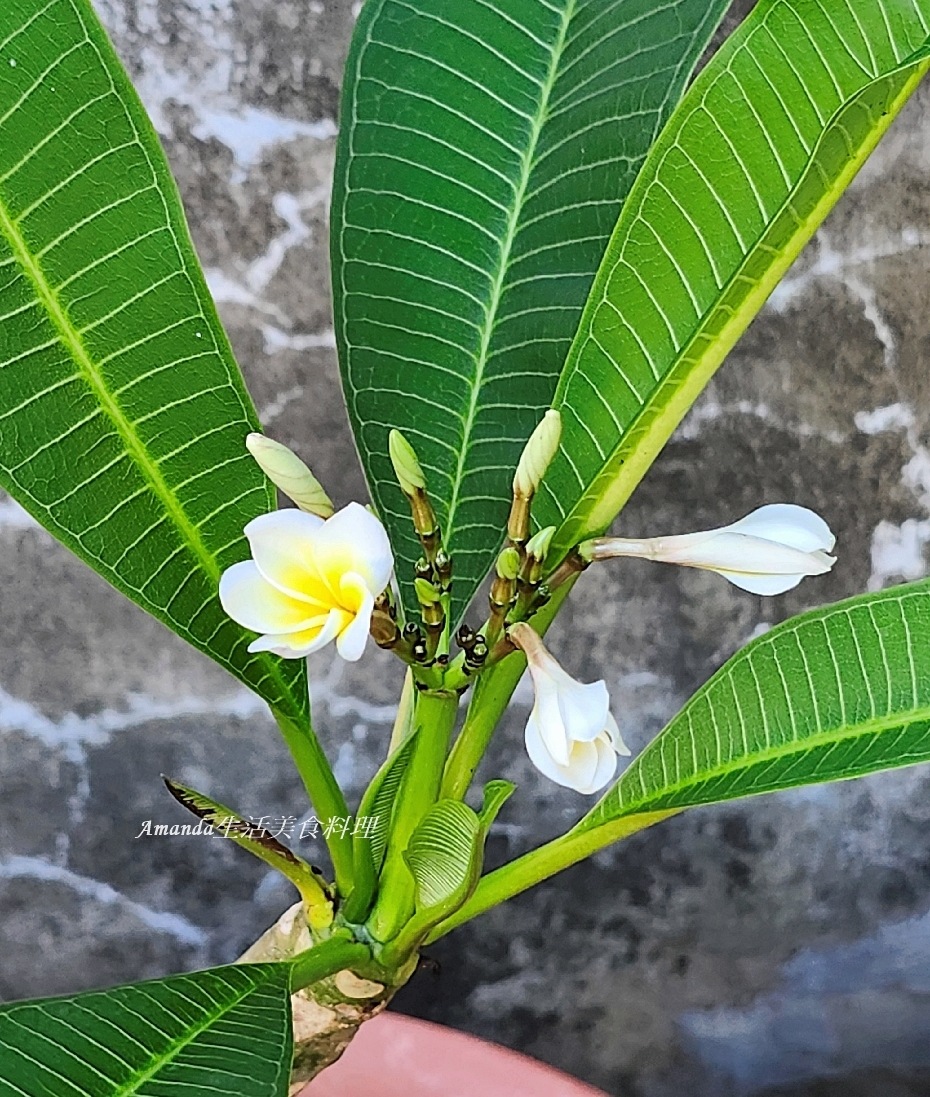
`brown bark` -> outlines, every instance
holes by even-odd
[[[294,1096],[315,1076],[339,1058],[362,1023],[381,1012],[387,1005],[400,984],[389,986],[360,977],[346,969],[292,995],[294,1039],[294,1059],[289,1093]],[[287,960],[310,947],[313,942],[305,920],[301,903],[295,903],[239,958],[238,963],[249,963]]]

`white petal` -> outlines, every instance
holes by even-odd
[[[552,757],[539,734],[538,728],[531,716],[525,731],[525,743],[528,754],[532,763],[545,777],[562,786],[578,790],[578,776],[576,767],[558,764]],[[596,769],[596,759],[594,765],[590,766],[582,776],[589,779]],[[579,744],[581,751],[592,751],[595,749],[589,744]]]
[[[219,599],[226,613],[235,621],[246,628],[261,633],[289,633],[306,629],[319,612],[318,608],[306,602],[297,600],[284,593],[267,581],[252,560],[233,565],[222,573],[219,584]]]
[[[552,757],[542,740],[536,723],[531,713],[525,729],[525,744],[529,758],[535,767],[545,776],[556,783],[564,784],[563,775],[564,767],[558,765]]]
[[[352,502],[329,518],[314,540],[314,557],[321,574],[330,575],[351,571],[362,575],[372,595],[377,596],[388,586],[393,569],[394,561],[386,531],[378,519],[358,503]]]
[[[340,611],[334,610],[327,615],[324,625],[309,638],[303,633],[268,635],[260,637],[249,645],[249,652],[267,651],[285,658],[303,658],[320,649],[336,638],[344,616]]]
[[[616,772],[617,764],[617,755],[606,734],[592,744],[596,752],[596,763],[594,771],[585,786],[578,789],[579,793],[590,794],[597,792],[610,782]]]
[[[590,742],[577,742],[572,744],[571,756],[569,766],[565,768],[565,775],[570,782],[569,786],[582,793],[586,794],[594,790],[594,781],[597,775],[599,759],[598,745],[596,741]]]
[[[769,596],[779,595],[797,586],[809,574],[774,574],[768,575],[729,571],[724,569],[716,569],[717,573],[742,590],[758,595]]]
[[[617,723],[612,714],[608,711],[607,724],[606,722],[605,732],[614,751],[618,754],[625,756],[630,756],[631,752],[629,748],[622,739]]]
[[[609,696],[605,682],[601,680],[588,684],[584,684],[571,678],[559,688],[559,706],[566,735],[569,741],[576,742],[592,741],[603,732],[609,712]]]
[[[349,625],[345,627],[338,637],[336,643],[337,650],[340,656],[347,661],[358,661],[364,652],[368,639],[372,613],[374,605],[374,596],[366,590],[364,601]]]
[[[260,516],[247,524],[244,531],[249,541],[254,561],[264,577],[280,590],[297,598],[324,604],[332,601],[320,588],[320,580],[313,562],[313,543],[325,524],[319,517],[294,509],[284,509]]]
[[[563,765],[568,764],[570,753],[570,742],[563,721],[558,688],[551,680],[544,678],[536,682],[535,702],[530,717],[536,724],[541,739],[557,764]]]
[[[674,563],[712,570],[768,575],[813,575],[825,573],[834,565],[836,559],[820,551],[808,552],[760,538],[723,530],[690,550],[675,552]]]
[[[830,552],[835,544],[835,537],[824,519],[809,509],[795,504],[770,504],[761,507],[726,528],[729,531],[764,538],[806,552],[822,551]]]

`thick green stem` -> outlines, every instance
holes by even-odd
[[[297,955],[293,961],[291,980],[291,992],[295,993],[321,980],[348,968],[363,969],[371,962],[371,953],[367,946],[359,942],[330,938]]]
[[[373,935],[379,940],[387,940],[393,937],[413,911],[413,880],[403,856],[413,832],[431,806],[439,799],[442,775],[450,738],[457,714],[458,695],[441,692],[422,692],[417,696],[414,718],[418,729],[413,754],[399,793],[387,854],[379,888],[379,896],[369,923]]]
[[[341,827],[327,827],[328,820],[348,819],[348,807],[325,754],[309,722],[306,727],[299,726],[289,717],[278,710],[271,709],[287,745],[314,809],[320,819],[324,834],[329,830],[326,840],[332,861],[337,887],[341,895],[349,895],[353,881],[353,860],[351,836],[351,827],[347,828],[347,834],[341,834]]]
[[[515,652],[481,673],[476,685],[464,724],[447,762],[442,785],[442,798],[463,799],[467,793],[475,773],[487,749],[494,732],[526,667],[526,661],[521,652]],[[532,618],[532,625],[541,634],[545,633],[565,599],[574,581],[570,581],[561,585],[554,593],[550,601]]]
[[[673,810],[625,817],[596,828],[570,832],[534,850],[490,873],[482,879],[473,895],[461,908],[431,931],[425,943],[430,944],[457,926],[485,912],[615,842],[627,837],[677,813]]]

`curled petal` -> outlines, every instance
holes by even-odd
[[[596,752],[596,765],[590,781],[587,787],[579,789],[581,793],[591,794],[600,790],[613,778],[617,767],[617,753],[611,744],[606,733],[592,743]]]
[[[834,565],[836,559],[821,551],[806,551],[764,539],[730,531],[722,531],[694,545],[677,546],[666,557],[670,562],[712,570],[764,575],[803,575],[824,574]]]
[[[219,585],[219,599],[226,613],[243,627],[262,633],[285,633],[296,632],[307,628],[320,611],[318,607],[284,593],[267,581],[253,561],[245,561],[229,567],[221,577]]]
[[[559,690],[559,706],[567,738],[573,742],[583,742],[592,741],[603,733],[609,716],[609,696],[605,682],[601,680],[587,684],[579,682],[566,674],[567,682],[563,684]]]
[[[528,722],[525,734],[526,749],[532,763],[548,778],[558,784],[583,794],[590,794],[599,790],[610,780],[616,770],[617,758],[605,735],[595,741],[572,744],[569,760],[566,764],[560,764],[550,755],[535,726]]]
[[[810,573],[796,574],[772,574],[768,575],[729,571],[724,569],[717,569],[718,574],[739,588],[753,594],[765,596],[772,596],[781,594],[796,587]]]
[[[340,633],[336,642],[337,650],[341,657],[348,661],[358,661],[364,652],[368,639],[372,613],[374,606],[374,596],[367,586],[363,578],[355,573],[350,573],[342,577],[340,586],[343,604],[347,604],[354,614],[350,622]]]
[[[539,739],[554,762],[559,765],[567,765],[570,757],[570,742],[563,721],[557,688],[550,682],[544,681],[536,684],[535,703],[528,720],[536,726]]]
[[[612,714],[608,711],[605,733],[609,743],[615,752],[620,755],[626,756],[630,756],[631,752],[629,748],[623,740],[616,722]]]
[[[386,532],[380,521],[360,504],[352,502],[332,516],[314,538],[314,560],[319,573],[330,582],[348,572],[354,572],[362,577],[371,594],[377,597],[389,583],[394,564],[393,556]]]
[[[823,518],[807,508],[793,504],[770,504],[761,507],[726,528],[727,531],[761,538],[795,548],[803,552],[830,552],[834,547],[836,538]]]
[[[250,644],[248,650],[252,652],[267,651],[285,658],[303,658],[320,649],[337,637],[344,622],[344,615],[337,610],[332,610],[320,617],[309,628],[299,632],[284,634],[270,634],[262,636]]]

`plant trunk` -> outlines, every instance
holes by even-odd
[[[398,988],[360,978],[348,969],[293,994],[291,998],[294,1036],[294,1054],[289,1094],[293,1097],[320,1072],[339,1058],[362,1023],[384,1010]],[[311,947],[313,943],[303,912],[302,904],[298,902],[290,908],[254,943],[244,952],[237,962],[246,963],[284,961]]]

